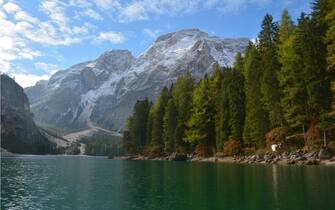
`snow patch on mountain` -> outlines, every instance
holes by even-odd
[[[212,65],[216,62],[221,66],[232,66],[237,52],[243,52],[249,41],[248,39],[222,39],[218,37],[213,37],[197,29],[188,29],[160,36],[156,41],[137,58],[133,57],[128,50],[113,50],[104,53],[95,60],[81,63],[73,66],[66,70],[55,73],[47,82],[39,83],[25,90],[31,102],[36,121],[62,127],[69,127],[82,128],[87,127],[91,123],[107,129],[118,130],[123,128],[125,119],[132,112],[132,108],[136,101],[145,97],[154,100],[163,86],[172,84],[182,73],[191,72],[197,79],[212,71]]]

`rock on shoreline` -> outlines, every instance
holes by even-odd
[[[290,152],[285,152],[278,154],[272,152],[268,152],[247,156],[238,156],[216,157],[217,156],[209,157],[195,157],[191,155],[183,155],[174,153],[169,156],[155,157],[150,157],[142,155],[134,155],[126,156],[114,157],[114,159],[125,160],[158,160],[179,161],[202,162],[210,162],[229,163],[252,164],[270,164],[293,165],[320,165],[335,166],[335,156],[333,157],[328,153],[325,155],[321,149],[319,153],[315,151],[311,152],[308,152],[301,150]]]

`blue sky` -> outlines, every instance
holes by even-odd
[[[4,0],[0,0],[0,71],[11,74],[20,85],[25,87],[30,86],[40,79],[48,79],[55,71],[65,69],[74,64],[88,60],[93,60],[105,51],[115,49],[129,49],[136,57],[147,48],[159,35],[187,28],[198,28],[212,35],[228,38],[240,37],[255,38],[258,34],[263,16],[268,13],[274,16],[275,20],[279,20],[282,11],[287,7],[293,19],[297,18],[302,10],[308,14],[310,10],[310,0],[304,0],[131,0],[127,1],[119,0],[69,0],[65,1],[57,0]]]

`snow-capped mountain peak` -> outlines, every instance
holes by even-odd
[[[211,36],[197,29],[188,29],[163,35],[157,38],[155,42],[137,58],[133,57],[128,50],[113,50],[104,53],[95,60],[81,63],[59,72],[53,75],[48,82],[42,82],[33,87],[27,88],[26,92],[30,100],[36,121],[62,127],[85,128],[89,123],[93,123],[101,127],[113,130],[119,130],[123,128],[126,117],[131,113],[133,106],[137,100],[146,97],[154,100],[162,87],[175,81],[177,77],[186,72],[191,72],[195,77],[200,78],[206,73],[210,73],[215,62],[222,66],[232,66],[236,52],[243,52],[248,43],[249,39],[223,39]]]

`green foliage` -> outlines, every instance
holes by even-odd
[[[163,121],[163,136],[165,148],[165,152],[169,153],[174,151],[175,149],[175,145],[174,147],[175,141],[175,135],[177,123],[177,109],[175,105],[174,100],[171,98],[168,102],[167,106],[166,107],[165,113]]]
[[[236,55],[235,59],[234,68],[236,71],[242,74],[243,74],[244,70],[244,61],[241,53],[238,52]]]
[[[152,105],[149,111],[147,123],[146,134],[146,144],[149,145],[152,143],[152,129],[154,112],[154,108]]]
[[[248,144],[255,144],[262,147],[265,143],[265,134],[268,128],[268,124],[266,116],[261,99],[261,86],[260,81],[261,77],[260,58],[259,54],[255,46],[250,43],[247,49],[244,62],[245,84],[245,92],[246,106],[245,111],[246,115],[244,129],[243,134],[244,142]]]
[[[318,24],[315,24],[313,20],[309,18],[302,14],[298,24],[298,29],[296,33],[296,41],[295,45],[298,54],[302,56],[302,62],[303,66],[302,70],[305,87],[307,91],[308,96],[307,105],[308,116],[309,122],[313,117],[317,117],[319,121],[323,119],[323,115],[329,111],[330,107],[330,101],[331,97],[330,92],[330,82],[327,76],[326,71],[326,49],[323,43],[323,40],[319,32],[323,29],[318,28]]]
[[[330,72],[331,70],[332,76],[334,76],[335,66],[335,1],[328,1],[328,3],[327,7],[329,8],[329,12],[328,13],[325,17],[325,21],[328,23],[328,28],[326,33],[327,53],[328,68]]]
[[[126,128],[129,132],[129,136],[125,136],[130,139],[125,139],[126,142],[127,140],[127,146],[129,150],[126,150],[126,152],[131,153],[133,153],[137,151],[141,151],[146,144],[147,136],[148,119],[149,111],[152,105],[147,98],[145,100],[141,101],[137,101],[134,107],[134,112],[132,116],[128,118],[127,122],[126,123]]]
[[[132,143],[130,134],[131,133],[127,130],[123,132],[123,150],[124,150],[126,154],[131,154],[135,153],[135,148],[133,144]],[[130,119],[129,117],[128,120]]]
[[[228,91],[230,116],[229,121],[231,132],[231,136],[235,139],[239,141],[242,141],[243,137],[243,132],[245,113],[245,103],[244,82],[244,78],[242,74],[236,69],[234,68],[231,73],[231,79]]]
[[[242,141],[243,128],[244,122],[244,86],[244,79],[242,73],[234,68],[235,69],[227,68],[223,68],[222,79],[221,93],[217,97],[221,100],[216,115],[216,120],[215,124],[216,128],[216,147],[218,151],[222,151],[223,146],[224,142],[228,140],[231,135],[235,139]]]
[[[161,156],[164,148],[166,154],[173,152],[194,152],[198,155],[205,156],[212,153],[215,149],[221,153],[237,154],[241,151],[240,146],[246,147],[245,151],[249,151],[264,147],[266,134],[269,142],[282,140],[283,135],[282,130],[289,129],[295,132],[301,132],[301,127],[305,130],[311,130],[304,127],[313,124],[314,128],[330,129],[334,124],[329,117],[335,115],[334,95],[335,91],[334,72],[334,22],[335,18],[334,1],[328,0],[317,0],[314,4],[311,16],[301,15],[296,27],[290,17],[287,10],[283,12],[279,26],[270,15],[266,15],[262,23],[262,28],[256,44],[250,43],[244,54],[238,53],[233,68],[226,67],[221,69],[218,64],[214,64],[212,77],[205,76],[196,84],[190,73],[181,76],[171,88],[163,88],[154,105],[146,101],[139,102],[135,105],[133,115],[127,120],[127,129],[124,134],[124,147],[127,152],[143,152],[152,156]],[[291,135],[298,136],[300,145],[303,134]],[[329,87],[333,81],[333,96]],[[333,98],[333,107],[331,111],[331,102]]]
[[[281,22],[279,32],[279,38],[278,57],[281,64],[281,69],[279,72],[278,76],[280,83],[280,87],[282,91],[281,104],[284,112],[284,116],[286,121],[290,127],[295,128],[307,123],[306,110],[307,92],[304,86],[302,68],[302,58],[297,52],[297,48],[295,47],[297,42],[296,34],[298,29],[296,29],[287,12],[288,11],[284,11]]]
[[[121,138],[117,136],[113,136],[101,133],[98,133],[90,137],[87,137],[83,138],[81,142],[85,144],[85,154],[87,155],[100,156],[118,156],[122,154],[121,143]]]
[[[167,87],[164,87],[161,92],[159,96],[155,105],[154,106],[152,128],[152,139],[151,144],[156,145],[163,145],[163,119],[165,111],[166,106],[168,101],[170,97],[169,91]]]
[[[280,66],[277,57],[277,46],[278,32],[278,28],[277,24],[273,22],[272,16],[267,14],[264,18],[262,25],[262,29],[259,35],[259,42],[258,47],[260,58],[261,80],[261,86],[262,102],[266,111],[267,116],[269,119],[269,126],[272,128],[279,126],[283,124],[282,112],[280,104],[280,93],[278,88],[279,84],[277,76]]]
[[[187,124],[188,128],[185,133],[186,134],[184,140],[191,143],[198,143],[206,145],[206,146],[213,145],[212,141],[214,136],[214,124],[213,107],[211,103],[210,96],[210,81],[206,75],[205,78],[200,81],[199,85],[195,88],[193,96],[192,105],[191,115],[189,120]]]
[[[177,79],[177,80],[172,91],[172,95],[175,105],[177,109],[177,122],[175,134],[175,147],[185,147],[185,143],[184,143],[183,139],[185,136],[185,132],[187,125],[187,121],[189,120],[191,112],[192,100],[194,85],[194,80],[190,73],[186,73],[188,74],[183,75]]]

